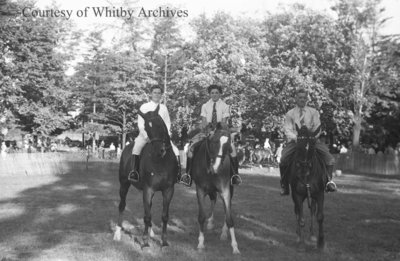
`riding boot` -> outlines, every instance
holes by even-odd
[[[180,156],[175,157],[177,158],[178,166],[177,180],[176,183],[179,183],[181,179],[182,175],[182,171],[180,159]]]
[[[128,175],[128,180],[130,180],[132,182],[139,182],[140,177],[139,172],[139,155],[133,155],[132,166],[131,170]]]
[[[286,171],[288,171],[287,170],[286,166],[279,165],[280,170],[280,174],[281,178],[280,182],[281,186],[281,190],[280,194],[281,196],[285,196],[290,194],[289,188],[289,184]]]
[[[333,165],[328,165],[327,168],[327,175],[328,181],[325,188],[326,192],[333,192],[337,191],[337,187],[336,184],[332,181],[333,169]]]
[[[191,187],[192,183],[192,179],[190,174],[191,168],[192,158],[188,157],[187,158],[186,169],[186,173],[181,176],[180,180],[179,184],[180,183],[186,186]]]
[[[232,165],[234,173],[231,178],[231,184],[234,185],[240,185],[242,182],[242,180],[240,176],[239,175],[239,163],[237,158],[236,156],[231,158],[232,160]]]

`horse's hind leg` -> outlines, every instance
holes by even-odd
[[[323,227],[324,215],[323,211],[324,199],[324,194],[325,193],[321,192],[317,199],[317,219],[319,226],[319,231],[318,236],[317,245],[319,249],[323,249],[325,246],[324,234]]]
[[[206,218],[205,207],[205,196],[206,196],[203,190],[197,186],[196,187],[199,210],[198,216],[199,230],[198,244],[197,248],[198,250],[202,250],[205,248],[204,243],[204,227]]]
[[[216,192],[214,193],[210,193],[209,195],[211,203],[210,210],[210,215],[208,219],[207,220],[207,228],[208,230],[212,230],[214,227],[214,210],[217,198],[217,194]]]
[[[169,209],[170,203],[174,193],[174,188],[173,186],[167,189],[162,192],[163,196],[163,203],[162,220],[163,224],[162,233],[162,246],[168,246],[166,231],[167,233],[167,225],[169,217]]]
[[[129,188],[130,184],[128,181],[120,184],[120,192],[119,190],[120,196],[119,211],[119,215],[117,224],[116,229],[114,235],[114,240],[115,240],[119,241],[121,238],[121,233],[123,217],[123,213],[125,209],[126,205],[126,198]]]
[[[151,212],[152,200],[154,195],[154,191],[150,188],[144,188],[143,193],[143,203],[145,215],[144,216],[144,222],[145,226],[143,236],[143,243],[142,248],[147,247],[149,247],[149,227],[151,230],[152,225],[151,220]]]
[[[314,227],[314,223],[316,212],[316,203],[315,199],[312,199],[311,204],[310,215],[311,219],[310,226],[310,238],[311,242],[316,242],[317,240],[317,238],[315,236]]]
[[[226,225],[229,230],[231,238],[231,244],[233,251],[234,254],[240,254],[238,247],[234,230],[234,224],[232,215],[231,210],[231,196],[230,189],[231,188],[228,187],[224,188],[221,194],[222,199],[224,204],[226,221]],[[223,230],[226,228],[224,226]]]

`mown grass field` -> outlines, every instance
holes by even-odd
[[[386,176],[343,175],[336,179],[340,192],[326,195],[325,212],[325,234],[327,245],[322,253],[310,245],[305,252],[298,251],[295,233],[296,224],[291,197],[279,197],[279,180],[276,174],[256,168],[252,170],[242,170],[244,184],[236,189],[233,200],[236,234],[241,256],[233,256],[229,241],[220,241],[219,237],[224,217],[221,201],[217,202],[215,217],[215,228],[207,232],[205,238],[206,251],[200,252],[196,250],[198,233],[197,216],[197,204],[194,186],[190,189],[177,184],[171,207],[168,232],[170,247],[161,249],[160,245],[161,205],[162,196],[156,193],[153,205],[153,220],[156,236],[149,249],[142,251],[137,243],[143,231],[143,216],[142,197],[140,192],[132,188],[127,196],[128,204],[123,227],[129,232],[123,234],[121,242],[113,242],[113,229],[118,215],[117,208],[119,201],[117,172],[118,164],[114,162],[91,162],[87,171],[84,164],[75,161],[73,170],[63,174],[37,175],[28,172],[24,175],[0,174],[0,260],[163,260],[400,260],[400,177]],[[309,214],[307,210],[306,214],[307,228],[309,224]]]

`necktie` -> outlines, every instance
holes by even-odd
[[[300,108],[300,123],[302,127],[304,124],[304,115],[305,117],[304,112],[304,108]]]
[[[217,122],[217,116],[216,107],[216,103],[214,102],[212,114],[212,119],[211,123],[214,124],[218,123]]]

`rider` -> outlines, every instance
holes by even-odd
[[[286,147],[282,151],[280,167],[281,181],[281,195],[289,195],[289,171],[290,159],[295,151],[297,138],[296,124],[300,127],[304,125],[311,131],[315,131],[320,125],[320,120],[318,111],[316,109],[306,106],[308,93],[305,89],[299,89],[296,93],[296,100],[297,106],[286,113],[284,128],[285,134],[288,140]],[[315,147],[318,152],[323,158],[326,165],[328,180],[325,188],[327,192],[333,192],[337,190],[336,185],[332,180],[332,175],[334,162],[334,158],[329,152],[327,145],[317,140]]]
[[[230,108],[225,102],[220,99],[222,92],[222,88],[217,85],[210,85],[208,88],[208,92],[211,98],[209,101],[202,105],[201,112],[202,121],[201,126],[203,130],[210,124],[215,124],[220,123],[227,126],[228,119],[230,115]],[[192,144],[189,149],[187,155],[187,160],[186,173],[182,175],[181,183],[187,186],[191,186],[191,180],[190,171],[192,160],[194,147],[196,143],[203,139],[207,135],[202,131],[192,138]],[[231,179],[231,184],[238,185],[242,182],[240,177],[238,174],[238,162],[235,148],[233,144],[233,140],[232,138],[231,143],[232,150],[231,155],[233,166],[234,172],[235,172]]]
[[[134,146],[132,151],[133,157],[132,170],[129,174],[128,179],[133,182],[138,182],[140,177],[138,170],[139,164],[139,156],[143,148],[149,140],[146,130],[145,132],[144,119],[138,114],[138,122],[139,134],[135,139]],[[160,86],[156,85],[151,87],[150,92],[150,97],[151,101],[141,105],[140,110],[144,114],[150,111],[154,111],[160,105],[159,114],[163,120],[168,130],[169,135],[171,135],[171,123],[167,107],[163,104],[160,104],[161,99],[163,94],[163,90]],[[180,180],[181,168],[179,153],[178,149],[171,141],[171,145],[178,162],[178,181]]]

